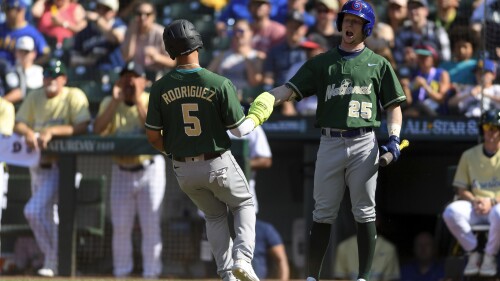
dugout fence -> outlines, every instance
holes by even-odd
[[[59,170],[59,193],[58,214],[59,276],[94,275],[112,275],[112,229],[110,217],[110,201],[109,196],[113,155],[122,155],[157,154],[144,137],[102,137],[89,135],[86,136],[56,139],[50,142],[48,149],[44,153],[57,155]],[[197,209],[179,188],[171,167],[171,159],[164,157],[166,161],[166,173],[167,181],[162,206],[161,228],[162,232],[162,263],[167,274],[176,276],[204,274],[205,269],[191,269],[190,264],[199,261],[200,246],[205,222],[197,213]],[[2,241],[2,256],[12,256],[15,249],[17,238],[32,235],[31,230],[23,214],[23,209],[31,195],[29,170],[26,168],[10,167],[9,189],[7,193],[7,208],[2,215],[2,225],[0,234]],[[141,244],[141,230],[136,218],[131,239],[133,244],[134,273],[140,274],[142,269]],[[232,153],[244,171],[248,175],[247,140],[232,140]],[[130,206],[130,208],[137,208],[140,206]]]

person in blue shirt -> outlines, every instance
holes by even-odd
[[[280,235],[273,225],[267,222],[257,219],[256,222],[256,235],[255,242],[254,257],[252,261],[252,265],[257,275],[261,280],[264,279],[271,278],[281,280],[288,280],[290,274],[287,255],[283,241]],[[269,267],[276,268],[276,274],[271,275],[272,271]]]
[[[424,280],[429,281],[439,281],[443,279],[445,275],[444,268],[444,264],[436,259],[436,251],[434,238],[431,233],[425,231],[418,233],[414,239],[414,246],[413,250],[414,254],[414,260],[402,265],[401,270],[401,281],[420,281]]]

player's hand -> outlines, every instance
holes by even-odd
[[[256,127],[260,125],[267,120],[272,113],[274,107],[275,97],[268,92],[264,92],[258,96],[251,105],[249,109],[247,117],[254,121]]]
[[[27,133],[26,132],[25,139],[26,145],[30,148],[36,150],[38,150],[38,136],[35,132],[31,131]]]
[[[473,202],[474,211],[478,214],[480,215],[484,215],[488,214],[492,207],[491,200],[490,198],[476,197]]]
[[[49,130],[43,130],[42,132],[41,130],[38,140],[38,144],[42,149],[46,149],[48,144],[51,140],[53,135],[52,134]]]
[[[391,152],[391,153],[393,156],[393,161],[397,161],[400,155],[400,147],[399,149],[400,142],[400,138],[394,135],[391,135],[388,142],[385,145],[381,146],[381,149],[383,153],[387,152]]]
[[[123,89],[120,79],[118,79],[115,83],[113,87],[112,94],[112,98],[117,101],[123,101],[124,97],[122,87]]]

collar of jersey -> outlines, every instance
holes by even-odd
[[[199,68],[187,69],[177,69],[175,70],[181,73],[194,73],[199,71],[202,70],[202,67],[197,67]]]

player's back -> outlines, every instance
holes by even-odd
[[[244,114],[238,100],[235,88],[231,81],[221,76],[202,68],[196,71],[185,71],[173,70],[152,85],[151,92],[151,98],[159,105],[157,109],[160,113],[163,127],[165,144],[167,151],[181,157],[198,155],[202,153],[213,152],[221,152],[230,148],[230,140],[226,131],[239,125],[244,119]]]

